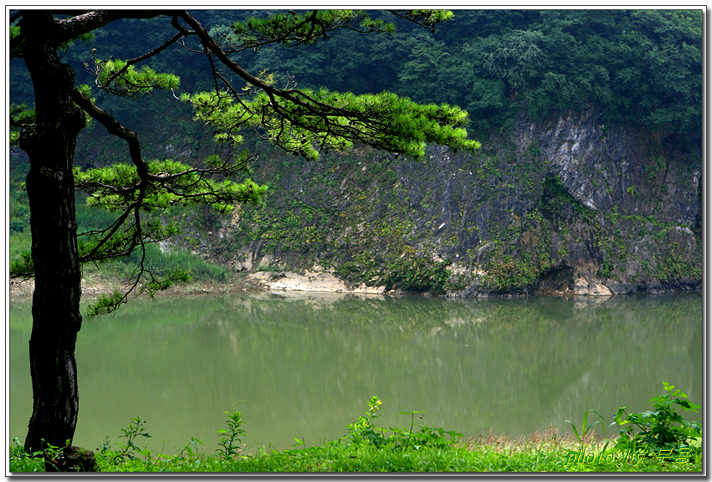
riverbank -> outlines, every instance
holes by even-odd
[[[365,285],[350,286],[329,272],[316,271],[303,274],[281,271],[239,272],[223,282],[201,280],[175,285],[167,290],[159,292],[155,295],[160,297],[190,294],[225,294],[249,291],[287,291],[356,294],[386,294],[385,287],[369,287]],[[118,277],[100,272],[90,272],[82,276],[82,298],[92,300],[102,295],[110,295],[114,290],[125,291],[131,287]],[[9,292],[11,299],[31,298],[34,288],[34,280],[10,280]]]
[[[248,277],[239,275],[225,282],[202,281],[193,281],[183,284],[176,284],[167,290],[156,293],[156,297],[174,296],[188,294],[228,294],[233,292],[254,291],[263,289],[258,281],[251,281]],[[103,294],[110,295],[114,290],[125,291],[131,287],[117,277],[95,272],[82,276],[82,299],[94,300]],[[11,280],[9,286],[9,294],[11,299],[22,299],[31,298],[34,288],[34,280]]]
[[[365,295],[395,295],[407,293],[399,289],[388,291],[385,286],[369,286],[365,283],[352,283],[336,276],[333,270],[325,270],[319,266],[315,266],[311,269],[299,273],[272,268],[257,271],[247,270],[230,273],[222,279],[206,277],[186,283],[175,284],[167,290],[155,294],[160,297],[190,294],[225,294],[249,291],[265,291],[319,293],[335,293]],[[601,283],[579,276],[571,286],[564,289],[540,289],[498,293],[483,291],[470,286],[458,291],[447,291],[447,297],[458,298],[504,297],[521,296],[576,296],[605,299],[617,294]],[[96,299],[102,295],[110,295],[115,291],[126,292],[131,286],[112,270],[100,270],[93,269],[84,271],[82,279],[82,298],[86,300]],[[12,299],[21,299],[31,297],[34,289],[34,280],[10,280],[9,285],[9,294]],[[680,286],[678,290],[665,290],[651,289],[651,293],[656,294],[678,291],[699,290],[699,286]],[[419,293],[430,297],[430,292]]]

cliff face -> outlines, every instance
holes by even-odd
[[[416,161],[366,149],[309,163],[268,150],[255,168],[254,180],[274,185],[263,207],[244,209],[233,218],[233,224],[210,241],[215,256],[239,270],[328,270],[349,283],[457,296],[474,296],[546,293],[569,294],[615,294],[673,291],[700,288],[702,276],[701,201],[702,174],[700,153],[686,151],[641,128],[605,124],[603,114],[593,109],[582,112],[568,112],[550,120],[532,121],[521,115],[511,132],[480,138],[483,147],[477,154],[457,153],[439,146],[430,146],[426,160]]]

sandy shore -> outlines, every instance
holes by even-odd
[[[349,287],[341,280],[326,272],[307,272],[303,275],[290,272],[269,272],[259,271],[238,274],[231,279],[223,283],[196,281],[185,284],[178,284],[165,291],[156,293],[156,296],[172,296],[184,294],[225,294],[234,292],[255,291],[281,291],[368,294],[385,294],[385,287],[369,287],[364,284]],[[82,298],[87,299],[94,299],[104,294],[111,294],[114,290],[125,291],[130,287],[119,280],[96,273],[86,275],[82,279]],[[9,284],[9,294],[11,299],[31,298],[34,288],[34,280],[11,280]]]

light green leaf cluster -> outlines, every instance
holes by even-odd
[[[95,102],[95,99],[91,97],[91,88],[89,85],[85,84],[81,84],[77,86],[77,90],[83,95],[89,98],[93,102]]]
[[[139,227],[134,221],[129,223],[123,229],[119,230],[106,240],[102,238],[103,232],[85,233],[78,238],[78,248],[81,259],[90,258],[89,260],[95,262],[128,255],[135,246],[144,242],[155,242],[167,239],[179,232],[179,227],[174,223],[165,224],[159,219],[142,219]]]
[[[94,104],[97,100],[91,95],[92,91],[91,86],[85,84],[81,84],[77,86],[77,90],[84,96],[90,99]],[[90,116],[85,116],[85,128],[92,126],[93,118]]]
[[[408,18],[412,20],[427,26],[432,26],[436,24],[448,21],[454,19],[454,13],[449,10],[410,10],[406,12]]]
[[[20,134],[20,130],[24,127],[35,123],[35,110],[23,104],[10,104],[10,145],[18,145]]]
[[[125,294],[117,290],[115,290],[109,295],[102,293],[96,301],[89,306],[87,313],[88,317],[92,317],[104,314],[108,314],[115,310],[115,307],[122,303],[125,298]]]
[[[177,269],[168,274],[165,278],[159,279],[155,278],[152,273],[144,270],[141,275],[143,283],[138,294],[146,293],[153,298],[157,292],[166,290],[178,283],[186,283],[190,281],[191,277],[188,271],[183,269]],[[110,295],[102,294],[96,301],[88,306],[88,316],[93,317],[99,315],[112,313],[118,309],[119,305],[126,302],[128,294],[116,290]]]
[[[22,277],[31,278],[34,273],[34,264],[30,250],[22,253],[18,257],[10,262],[9,272],[11,277]]]
[[[495,76],[507,80],[514,88],[520,88],[526,86],[526,78],[536,71],[543,57],[543,52],[541,46],[544,36],[540,31],[515,31],[506,38],[488,37],[482,41],[484,52],[481,57],[483,67]]]
[[[180,81],[179,77],[173,74],[158,73],[146,65],[137,71],[133,65],[128,65],[125,60],[97,60],[97,85],[101,88],[117,95],[135,97],[149,93],[154,89],[176,89]]]
[[[318,159],[320,151],[348,149],[356,140],[374,147],[419,158],[423,156],[428,143],[447,145],[455,149],[474,150],[481,145],[476,141],[466,139],[467,133],[463,126],[468,122],[467,113],[460,108],[444,104],[421,105],[391,93],[357,95],[350,93],[337,93],[323,89],[317,90],[288,91],[280,97],[260,91],[249,100],[234,101],[227,95],[212,92],[184,96],[183,100],[194,105],[197,120],[202,121],[213,127],[217,140],[241,141],[239,127],[253,127],[263,131],[269,140],[292,154],[302,156],[310,160]]]
[[[125,209],[141,199],[141,208],[146,211],[158,208],[164,209],[177,204],[188,205],[211,205],[217,212],[228,213],[232,211],[235,203],[243,203],[254,204],[259,203],[267,190],[267,186],[259,186],[249,179],[239,183],[228,180],[218,181],[208,177],[205,173],[179,162],[167,160],[149,162],[147,179],[142,179],[135,166],[119,163],[107,167],[82,171],[75,169],[75,184],[90,193],[86,204],[110,210]],[[210,161],[217,166],[221,161],[214,157]]]
[[[242,22],[237,22],[232,25],[232,32],[231,41],[247,47],[255,47],[270,43],[279,43],[283,45],[314,44],[319,40],[329,36],[334,30],[345,28],[371,32],[394,32],[394,26],[381,20],[373,20],[365,11],[341,10],[319,10],[321,11],[297,12],[293,11],[275,13],[263,18],[254,17]]]

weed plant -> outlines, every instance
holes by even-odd
[[[219,435],[221,435],[216,454],[221,456],[223,460],[230,460],[239,454],[240,450],[241,437],[246,435],[246,431],[240,428],[243,423],[240,412],[236,411],[234,412],[223,412],[228,415],[228,418],[226,429],[219,430]]]

